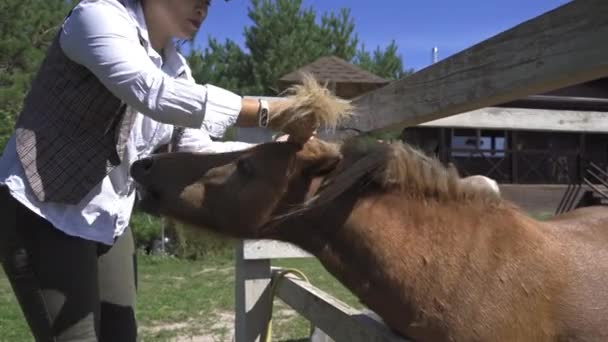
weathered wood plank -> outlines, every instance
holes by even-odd
[[[244,244],[244,259],[247,260],[267,259],[286,258],[301,258],[312,257],[312,255],[294,245],[274,240],[246,240]]]
[[[608,1],[602,0],[573,1],[497,35],[426,68],[408,77],[366,94],[354,100],[358,115],[340,126],[359,129],[365,132],[410,126],[473,110],[498,104],[607,76],[608,70]]]
[[[577,132],[587,132],[604,133],[608,132],[608,113],[603,112],[583,111],[559,111],[539,109],[531,109],[496,107],[488,107],[460,114],[453,115],[448,117],[423,123],[419,126],[440,127],[467,128],[496,129],[529,130],[548,131]]]
[[[352,308],[335,298],[305,282],[294,278],[288,275],[277,288],[278,297],[336,341],[369,342],[379,341],[404,342],[408,341],[393,333],[383,324],[371,316]]]

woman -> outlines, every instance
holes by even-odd
[[[136,194],[128,170],[132,162],[169,143],[176,149],[218,152],[246,148],[248,144],[213,142],[212,137],[220,137],[228,126],[272,126],[272,116],[278,104],[244,98],[218,87],[196,84],[184,59],[175,49],[172,39],[192,39],[206,17],[210,0],[82,0],[69,14],[51,45],[27,96],[15,130],[0,160],[0,206],[7,221],[2,228],[1,261],[33,334],[38,341],[136,341],[137,330],[134,311],[136,284],[133,239],[127,226]],[[283,129],[285,133],[305,139],[313,133],[311,123],[297,122]]]

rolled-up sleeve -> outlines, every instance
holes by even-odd
[[[116,96],[139,112],[160,122],[193,128],[204,128],[213,136],[221,136],[223,131],[235,122],[241,107],[241,97],[229,91],[210,85],[200,85],[191,80],[171,77],[165,73],[152,61],[145,48],[141,45],[139,33],[136,26],[126,10],[117,1],[115,5],[109,1],[98,1],[77,6],[63,25],[60,40],[61,47],[68,58],[86,67]]]
[[[206,107],[204,118],[203,126],[211,136],[218,138],[223,136],[227,128],[235,123],[242,106],[241,97],[236,95],[229,91],[209,84],[205,85],[207,90]]]
[[[254,146],[255,144],[237,141],[213,141],[206,133],[201,130],[193,129],[185,129],[178,144],[178,151],[196,152],[215,153],[229,152],[247,149]]]

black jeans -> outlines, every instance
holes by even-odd
[[[5,186],[0,185],[0,258],[26,320],[36,341],[136,341],[137,329],[135,316],[136,278],[136,263],[133,239],[130,229],[125,232],[112,247],[65,234],[45,220],[22,205],[11,196]]]

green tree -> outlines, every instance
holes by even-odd
[[[383,50],[378,47],[374,50],[373,54],[366,50],[364,43],[357,52],[353,62],[363,68],[381,77],[393,80],[401,78],[413,73],[413,69],[405,70],[403,64],[402,56],[397,53],[398,46],[394,40]]]
[[[324,14],[321,21],[321,37],[322,42],[328,49],[327,54],[336,56],[349,61],[355,56],[357,45],[359,41],[358,36],[355,32],[355,25],[353,20],[350,15],[350,9],[342,8],[338,16],[334,13]]]
[[[306,44],[303,33],[311,34],[315,32],[314,11],[300,11],[301,1],[293,1],[279,0],[275,3],[264,0],[252,0],[248,15],[253,22],[253,26],[245,28],[245,35],[246,45],[250,50],[253,66],[253,75],[258,94],[271,94],[270,88],[276,89],[274,83],[283,71],[289,70],[290,66],[293,62],[300,63],[304,57],[301,52],[308,48],[307,54],[317,55],[321,53],[319,49]]]
[[[321,19],[321,24],[317,23],[315,11],[311,8],[302,8],[302,0],[252,0],[248,14],[254,25],[245,28],[245,41],[250,53],[252,61],[252,73],[257,90],[259,94],[270,95],[276,94],[278,90],[276,83],[281,76],[324,55],[337,54],[352,54],[339,56],[348,59],[354,54],[354,50],[351,46],[356,46],[356,38],[350,38],[354,25],[350,19],[347,11],[343,10],[340,16],[326,14]]]
[[[12,131],[16,117],[21,109],[22,101],[41,62],[48,46],[57,32],[62,21],[75,2],[63,0],[1,0],[0,5],[0,149],[3,148]]]
[[[3,148],[12,131],[16,117],[21,109],[23,99],[51,41],[55,35],[63,19],[73,5],[75,1],[57,0],[1,0],[0,5],[0,150]]]
[[[252,68],[250,56],[243,51],[235,42],[229,39],[222,43],[218,42],[215,38],[208,37],[208,45],[202,52],[196,49],[191,45],[191,52],[187,58],[192,71],[193,77],[200,82],[205,83],[209,83],[235,92],[241,94],[250,94],[256,90],[252,88],[254,83],[251,72]]]

